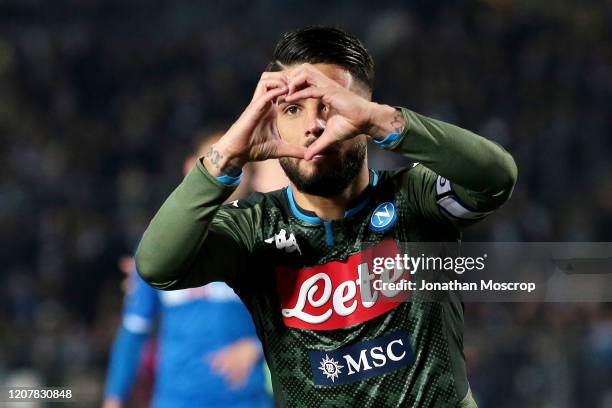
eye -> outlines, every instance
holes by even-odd
[[[299,109],[297,105],[290,105],[285,108],[284,113],[288,115],[294,115],[298,113]]]

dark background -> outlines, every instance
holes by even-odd
[[[180,179],[181,162],[191,147],[195,132],[212,124],[231,123],[245,106],[281,32],[310,24],[334,24],[359,36],[375,57],[377,77],[374,100],[406,107],[466,127],[505,146],[516,158],[520,178],[511,201],[499,212],[465,234],[465,240],[531,241],[610,241],[612,237],[612,1],[338,1],[200,1],[0,0],[0,383],[62,385],[89,391],[93,402],[103,387],[107,356],[121,309],[117,257],[132,251],[151,216]],[[612,407],[612,305],[583,303],[579,304],[468,304],[466,311],[466,355],[471,385],[481,407]],[[374,164],[382,168],[390,163],[377,160]]]

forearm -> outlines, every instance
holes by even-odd
[[[215,214],[223,202],[234,191],[235,187],[222,184],[207,172],[202,163],[198,163],[168,198],[156,214],[145,232],[139,245],[136,255],[137,270],[146,282],[157,288],[167,288],[172,286],[177,282],[185,278],[207,237],[210,225]],[[210,270],[211,275],[220,271]]]
[[[132,333],[122,326],[114,342],[109,365],[107,379],[107,383],[105,389],[105,398],[108,400],[113,399],[119,401],[124,401],[128,395],[136,376],[137,371],[144,343],[148,337],[148,334],[142,333]]]
[[[214,177],[221,177],[226,176],[235,177],[242,173],[242,169],[246,163],[246,159],[240,157],[234,152],[232,152],[232,143],[225,138],[221,138],[218,142],[211,146],[205,154],[202,161],[208,173]]]
[[[405,155],[419,162],[441,176],[452,181],[457,188],[457,193],[468,202],[482,201],[481,197],[490,197],[495,203],[485,203],[485,206],[495,207],[508,198],[516,182],[517,176],[517,167],[511,155],[499,145],[460,127],[424,116],[403,108],[401,112],[404,125],[395,140],[388,140],[381,145],[388,149]],[[390,123],[388,115],[386,120]]]

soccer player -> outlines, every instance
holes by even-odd
[[[129,273],[122,323],[114,343],[109,366],[105,395],[104,408],[120,408],[126,400],[137,374],[137,370],[146,341],[150,338],[156,322],[159,318],[159,356],[156,366],[152,407],[164,408],[220,407],[267,408],[273,405],[266,389],[261,345],[256,336],[252,320],[237,295],[223,282],[214,282],[201,287],[169,292],[159,291],[146,284],[137,273],[133,273],[133,263],[122,261],[120,267]],[[197,138],[196,151],[202,154],[216,135],[208,133]],[[199,154],[185,159],[184,169],[191,169]]]
[[[373,60],[358,39],[336,28],[311,27],[283,34],[247,108],[216,144],[206,153],[154,216],[139,245],[136,258],[138,271],[147,282],[159,289],[186,288],[221,279],[231,285],[252,314],[271,373],[276,404],[294,407],[476,407],[467,381],[462,341],[463,310],[460,302],[397,302],[385,300],[381,291],[364,301],[359,286],[369,285],[372,269],[359,264],[364,251],[408,241],[457,241],[462,228],[481,219],[509,199],[517,178],[517,168],[510,154],[497,144],[454,125],[431,119],[405,108],[372,102]],[[286,188],[266,194],[256,193],[234,205],[222,205],[223,201],[237,186],[244,163],[278,157],[291,183]],[[402,154],[420,163],[414,167],[393,172],[369,170],[366,154],[368,137],[380,147]]]

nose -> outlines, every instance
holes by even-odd
[[[325,129],[326,123],[326,119],[322,116],[322,112],[318,109],[316,109],[309,112],[307,116],[307,122],[305,128],[305,137],[313,136],[317,138],[322,134]]]

